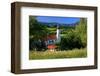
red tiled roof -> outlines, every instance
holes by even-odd
[[[53,35],[49,35],[47,36],[47,40],[52,39],[56,39],[56,35],[54,33]]]
[[[54,49],[58,46],[51,44],[53,45],[48,45],[47,48],[50,49]]]

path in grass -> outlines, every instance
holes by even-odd
[[[65,51],[55,51],[51,52],[51,51],[40,52],[34,51],[30,51],[29,56],[29,58],[30,60],[35,59],[52,59],[65,58],[80,58],[87,57],[87,53],[86,48],[84,49],[76,49]]]

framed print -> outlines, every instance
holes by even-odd
[[[96,69],[97,67],[97,7],[87,6],[66,5],[57,4],[53,4],[33,3],[19,2],[15,2],[11,4],[11,72],[16,74],[29,73],[49,72],[64,71],[79,70],[92,69]]]

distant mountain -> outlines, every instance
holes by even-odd
[[[56,23],[51,23],[43,22],[39,22],[40,24],[48,26],[75,26],[79,24],[79,22],[74,23],[72,24],[68,24]]]

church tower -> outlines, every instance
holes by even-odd
[[[60,42],[61,41],[60,32],[59,26],[57,26],[56,35],[56,42]]]

